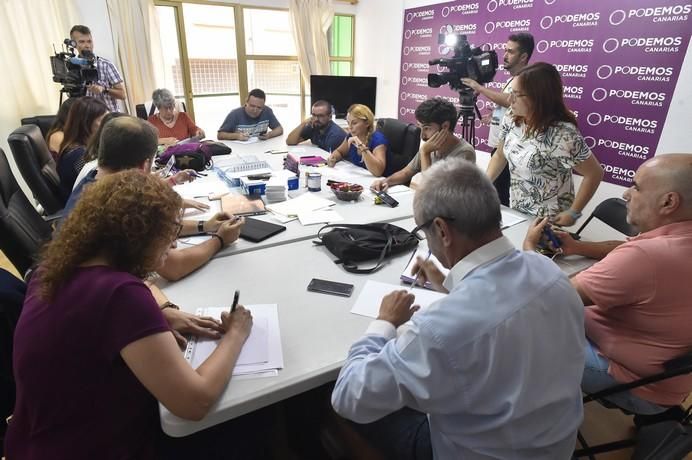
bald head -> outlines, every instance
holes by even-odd
[[[640,168],[646,168],[648,173],[655,178],[657,187],[661,193],[674,192],[679,194],[681,199],[681,207],[687,209],[688,213],[692,211],[692,154],[679,153],[675,154],[666,154],[658,155],[644,163]]]
[[[109,170],[113,172],[142,167],[145,161],[153,159],[157,151],[158,133],[155,127],[146,121],[132,116],[124,116],[109,120],[102,130],[98,154],[98,166]]]

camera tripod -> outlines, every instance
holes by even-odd
[[[467,87],[465,87],[458,90],[460,107],[457,119],[457,123],[461,118],[462,130],[462,137],[475,148],[476,147],[475,138],[475,123],[476,113],[480,119],[482,117],[476,104],[477,100],[477,96],[473,90]]]

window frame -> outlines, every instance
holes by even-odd
[[[176,31],[178,35],[178,50],[181,62],[184,98],[189,115],[194,119],[194,97],[239,96],[241,103],[247,99],[249,91],[248,82],[248,61],[279,61],[298,62],[298,56],[246,54],[245,37],[244,18],[245,10],[267,10],[289,12],[288,8],[257,6],[201,0],[154,0],[154,6],[173,7],[176,21]],[[233,8],[234,14],[236,41],[236,49],[238,65],[239,92],[217,93],[207,95],[203,94],[193,94],[190,62],[187,50],[187,41],[183,8],[183,3],[219,6]],[[350,62],[350,73],[351,77],[354,71],[356,18],[354,14],[335,13],[335,16],[347,16],[351,18],[352,25],[351,36],[351,56],[330,56],[330,70],[332,62]],[[298,94],[300,102],[300,120],[305,119],[307,94],[302,73],[299,69],[300,75],[300,89]],[[346,0],[345,3],[352,3]]]

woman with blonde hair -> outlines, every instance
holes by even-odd
[[[392,163],[389,142],[382,132],[375,130],[374,114],[367,106],[360,104],[354,104],[347,110],[347,119],[349,135],[336,150],[331,153],[328,159],[328,164],[331,168],[339,161],[345,159],[356,165],[366,169],[376,177],[392,175],[391,167]]]
[[[185,360],[157,303],[142,279],[162,265],[181,228],[180,215],[181,198],[156,176],[131,169],[105,176],[86,188],[76,206],[45,250],[38,268],[29,284],[23,310],[15,330],[13,359],[17,396],[13,417],[6,436],[5,451],[8,458],[27,459],[58,458],[87,458],[120,459],[159,458],[162,446],[157,400],[180,418],[196,420],[203,418],[224,390],[243,345],[252,327],[251,313],[242,307],[220,317],[224,333],[211,356],[195,370]],[[160,308],[175,308],[169,302]]]

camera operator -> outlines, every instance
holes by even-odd
[[[102,99],[111,111],[116,112],[120,110],[116,99],[125,100],[126,96],[126,91],[123,79],[113,63],[104,58],[96,57],[96,66],[98,74],[98,80],[88,86],[86,95],[96,97]],[[75,41],[78,54],[81,57],[87,57],[83,54],[93,54],[93,42],[91,32],[87,26],[81,25],[74,25],[70,31],[70,38]]]
[[[534,48],[534,37],[528,33],[517,33],[509,36],[506,45],[504,56],[504,69],[510,73],[511,77],[506,83],[501,92],[492,90],[481,85],[471,78],[462,78],[462,83],[496,104],[496,108],[493,110],[490,121],[490,129],[488,137],[488,146],[492,148],[491,156],[497,149],[500,130],[500,124],[510,104],[511,83],[515,75],[527,66]],[[510,176],[508,167],[505,167],[494,183],[502,204],[509,207],[509,194]]]

